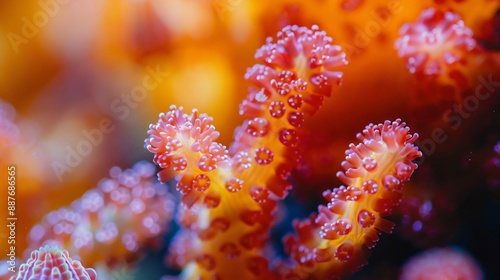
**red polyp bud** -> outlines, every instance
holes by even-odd
[[[198,230],[198,237],[200,240],[204,240],[204,241],[208,240],[212,240],[217,234],[217,230],[213,227],[212,228],[211,226],[206,229],[200,230]]]
[[[350,260],[354,253],[354,246],[350,243],[342,243],[336,250],[334,254],[334,255],[337,259],[338,260],[342,262],[346,262]]]
[[[201,170],[206,172],[214,170],[217,166],[216,165],[217,162],[213,155],[209,154],[207,155],[202,155],[199,159],[198,164],[198,168]]]
[[[328,247],[320,249],[321,248],[314,248],[313,250],[314,258],[316,262],[326,262],[332,260],[332,259],[334,255],[335,251],[333,247],[328,246]]]
[[[279,119],[280,118],[285,114],[286,108],[284,103],[280,101],[272,101],[269,106],[269,111],[272,117]]]
[[[296,251],[292,255],[297,262],[303,266],[311,268],[315,265],[314,255],[308,247],[301,245],[299,245]]]
[[[231,224],[229,220],[225,218],[217,218],[212,221],[210,226],[215,229],[219,232],[224,232],[228,230]]]
[[[204,203],[207,208],[213,208],[217,207],[220,203],[221,200],[221,196],[215,193],[209,193],[207,194],[206,194],[204,199]]]
[[[282,96],[285,96],[289,94],[293,88],[293,83],[292,85],[289,77],[293,75],[288,75],[288,74],[293,72],[286,71],[282,71],[280,74],[280,79],[279,81],[273,80],[271,81],[271,85],[278,94]],[[284,73],[284,77],[282,77],[283,75]]]
[[[233,193],[237,192],[241,190],[243,186],[243,181],[237,178],[231,178],[227,180],[225,184],[226,189],[230,192]]]
[[[204,191],[208,189],[210,185],[210,179],[207,175],[203,174],[197,174],[192,181],[192,188],[196,190],[197,191]]]
[[[332,85],[340,85],[342,80],[342,76],[343,76],[342,72],[333,72],[325,71],[325,72],[318,74],[313,75],[311,76],[309,81],[314,85],[320,89],[324,88],[328,90],[323,90],[325,93],[330,91]],[[327,97],[330,94],[326,94]]]
[[[176,189],[182,194],[186,194],[190,192],[192,190],[193,186],[193,179],[191,175],[186,174],[182,176],[182,178],[177,182]]]
[[[396,170],[396,174],[399,179],[404,182],[404,181],[408,181],[413,173],[414,169],[409,165],[402,162],[398,162],[395,166]]]
[[[351,186],[346,187],[342,186],[341,187],[334,189],[334,197],[337,198],[344,200],[352,201],[356,201],[361,198],[363,194],[362,190],[359,188]]]
[[[254,201],[255,200],[258,204],[264,203],[268,200],[269,196],[269,190],[263,187],[253,187],[251,188],[250,189],[250,195]]]
[[[351,186],[348,186],[345,193],[345,199],[349,201],[356,201],[360,199],[363,194],[363,192],[359,188]]]
[[[185,170],[186,166],[187,166],[187,162],[185,158],[186,157],[180,157],[172,159],[170,165],[174,171],[181,171]]]
[[[362,164],[364,168],[368,171],[373,172],[377,166],[377,164],[376,160],[371,157],[366,157],[362,160]]]
[[[276,176],[284,180],[287,180],[290,175],[293,168],[288,164],[286,163],[281,163],[276,169]]]
[[[247,262],[247,266],[248,268],[254,275],[259,276],[263,276],[267,274],[268,272],[268,261],[267,259],[263,257],[257,256],[258,257],[253,257],[248,260]]]
[[[274,154],[270,149],[263,147],[265,148],[260,148],[256,149],[254,158],[256,162],[260,165],[265,165],[269,164],[273,161],[274,155]]]
[[[401,181],[394,176],[392,175],[386,175],[385,177],[384,175],[383,181],[382,183],[385,188],[390,191],[401,190],[402,188],[402,186]]]
[[[290,114],[289,112],[287,119],[290,124],[295,127],[299,128],[301,127],[304,120],[304,113],[300,112],[291,112]]]
[[[258,236],[254,233],[248,233],[240,238],[240,245],[246,249],[249,250],[251,250],[258,247]]]
[[[201,199],[203,195],[202,194],[204,193],[192,191],[182,196],[181,201],[183,203],[187,206],[190,207],[196,202],[200,199]]]
[[[242,212],[240,216],[241,220],[248,225],[252,226],[256,223],[258,222],[262,215],[262,211],[256,211],[246,210]]]
[[[374,214],[366,210],[361,210],[358,215],[358,222],[362,228],[368,228],[372,226],[375,222],[376,218]]]
[[[278,137],[280,141],[284,146],[289,147],[294,147],[298,145],[299,139],[299,138],[295,130],[289,129],[282,129],[279,133]]]
[[[270,127],[270,126],[267,120],[263,118],[255,118],[252,120],[248,121],[248,126],[247,124],[246,132],[250,135],[256,137],[261,137],[265,136],[269,133]]]

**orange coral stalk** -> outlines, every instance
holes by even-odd
[[[111,266],[124,260],[132,261],[132,253],[136,252],[147,243],[152,241],[166,231],[166,226],[173,216],[173,203],[171,195],[158,183],[151,180],[155,172],[154,164],[144,162],[139,162],[134,165],[132,169],[123,170],[114,166],[110,171],[111,178],[102,179],[96,188],[88,191],[70,207],[58,209],[47,214],[42,221],[31,229],[29,236],[30,246],[28,252],[42,245],[57,245],[66,249],[74,258],[79,259],[87,265],[104,260]]]
[[[402,195],[400,191],[404,182],[408,181],[413,172],[418,166],[411,161],[423,155],[413,143],[418,138],[417,134],[409,134],[409,129],[404,122],[398,119],[392,123],[388,121],[382,124],[376,125],[371,124],[356,136],[362,142],[357,145],[351,144],[346,152],[346,160],[342,162],[343,171],[337,173],[338,178],[347,185],[323,193],[329,204],[319,206],[319,213],[303,221],[294,220],[294,226],[298,236],[288,235],[284,238],[285,247],[295,262],[295,267],[286,274],[287,279],[294,276],[304,278],[311,275],[314,279],[338,278],[357,269],[366,263],[363,249],[373,247],[378,240],[379,231],[390,233],[393,228],[393,223],[384,219],[383,215],[390,214],[392,210],[400,201]]]
[[[334,67],[346,65],[345,54],[340,51],[340,47],[330,44],[333,40],[315,26],[311,29],[290,25],[278,33],[278,40],[275,44],[269,38],[267,44],[257,51],[256,56],[267,65],[255,65],[247,71],[245,78],[253,82],[256,86],[240,106],[240,113],[249,117],[235,132],[235,141],[228,152],[223,145],[213,142],[218,136],[209,117],[194,111],[189,115],[173,106],[169,112],[161,115],[158,123],[150,126],[146,148],[155,154],[154,161],[165,170],[158,173],[163,182],[169,178],[170,171],[178,175],[177,189],[183,194],[179,223],[189,229],[180,233],[176,240],[190,239],[193,244],[188,252],[184,250],[174,251],[171,258],[177,266],[185,266],[184,278],[209,277],[216,279],[232,279],[236,275],[243,279],[270,277],[267,260],[262,255],[261,249],[267,238],[277,200],[286,196],[290,185],[286,180],[291,170],[296,167],[299,157],[301,128],[305,113],[311,113],[319,109],[325,96],[330,96],[333,86],[341,84],[342,72],[333,71]],[[173,250],[181,247],[174,245]]]

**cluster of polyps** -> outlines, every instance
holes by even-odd
[[[72,260],[66,250],[61,250],[54,246],[44,246],[32,252],[27,262],[21,265],[17,274],[11,277],[10,280],[33,279],[49,280],[56,279],[85,280],[97,280],[97,275],[94,269],[90,268],[84,268],[80,262],[76,260]]]
[[[110,171],[111,178],[102,179],[96,188],[88,191],[70,207],[53,211],[46,215],[41,223],[34,226],[29,235],[31,248],[27,249],[28,253],[33,249],[46,244],[59,246],[68,250],[73,257],[79,259],[87,265],[91,265],[103,260],[111,264],[129,259],[147,242],[156,238],[166,231],[166,225],[171,219],[173,212],[173,204],[171,196],[162,185],[152,180],[155,170],[154,165],[146,162],[139,162],[131,169],[123,170],[114,166]]]
[[[423,11],[418,19],[415,23],[407,23],[402,26],[400,30],[401,37],[396,41],[395,46],[398,51],[399,56],[406,59],[407,67],[411,73],[421,72],[427,75],[438,75],[446,72],[451,65],[465,62],[465,54],[475,48],[476,42],[473,37],[473,33],[464,23],[458,14],[450,11],[443,12],[432,8]]]
[[[401,197],[402,184],[408,180],[417,166],[412,161],[422,155],[413,143],[419,135],[409,133],[409,129],[406,124],[398,119],[392,123],[388,121],[382,124],[376,125],[370,124],[357,136],[361,143],[357,145],[351,144],[346,153],[346,159],[342,163],[343,171],[336,174],[346,186],[337,187],[331,191],[325,191],[323,195],[329,204],[319,206],[319,214],[315,215],[304,221],[294,221],[294,227],[298,236],[289,235],[284,238],[285,247],[297,265],[287,274],[287,278],[296,276],[301,277],[313,276],[317,279],[322,279],[328,275],[335,275],[339,277],[358,268],[366,262],[363,248],[372,248],[378,240],[378,235],[380,231],[391,233],[393,226],[392,222],[386,220],[381,216],[390,214],[393,208],[399,204]]]
[[[262,60],[266,65],[256,65],[248,69],[245,77],[255,85],[240,107],[240,113],[250,118],[235,130],[235,140],[229,149],[215,141],[219,135],[211,123],[211,118],[194,110],[191,114],[185,114],[182,109],[172,106],[167,113],[161,114],[157,123],[150,125],[145,147],[154,154],[154,162],[164,169],[158,175],[164,181],[177,175],[177,188],[183,195],[179,213],[179,223],[185,227],[174,239],[169,259],[175,266],[184,267],[182,277],[189,278],[232,279],[236,275],[242,279],[263,279],[281,276],[305,276],[314,274],[321,278],[333,271],[338,275],[361,263],[361,245],[373,246],[377,239],[378,230],[390,232],[393,225],[379,216],[389,213],[391,208],[399,202],[401,184],[408,180],[416,166],[411,160],[421,155],[413,144],[416,137],[408,133],[409,129],[399,120],[378,125],[370,125],[358,137],[363,143],[349,148],[347,158],[343,165],[346,171],[338,176],[348,185],[325,194],[330,203],[328,207],[321,207],[318,219],[307,222],[310,228],[307,232],[296,223],[300,240],[288,238],[285,245],[297,264],[291,268],[270,269],[262,249],[267,240],[277,202],[288,194],[290,184],[286,181],[292,169],[296,167],[301,155],[302,124],[306,113],[312,113],[320,108],[324,97],[330,96],[334,85],[340,85],[342,74],[333,68],[347,64],[339,46],[331,45],[332,39],[315,27],[311,28],[288,26],[278,33],[278,41],[274,44],[271,39],[257,51],[256,58]],[[315,272],[300,273],[300,268],[305,265],[315,266],[318,262],[323,266]]]

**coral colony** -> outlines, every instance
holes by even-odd
[[[320,137],[309,130],[306,121],[336,99],[343,80],[353,73],[346,70],[351,56],[317,25],[287,25],[255,52],[255,58],[260,62],[247,69],[244,79],[251,83],[248,94],[238,108],[244,120],[234,131],[232,144],[226,146],[217,141],[222,134],[215,128],[213,118],[195,109],[188,110],[173,104],[159,115],[158,121],[148,126],[144,147],[152,156],[152,162],[140,161],[127,170],[112,166],[107,176],[68,206],[49,212],[26,233],[27,245],[23,254],[15,254],[15,247],[0,266],[0,279],[130,279],[116,272],[121,270],[139,279],[147,279],[134,271],[143,258],[165,245],[169,248],[164,262],[170,273],[161,279],[345,279],[372,263],[371,254],[394,238],[393,233],[424,253],[403,256],[397,271],[385,276],[380,271],[361,279],[484,279],[480,264],[464,250],[447,246],[458,223],[455,219],[458,205],[463,202],[468,192],[460,178],[475,186],[476,181],[445,168],[458,163],[463,174],[481,174],[489,192],[500,198],[500,135],[494,132],[485,136],[494,145],[476,154],[474,160],[452,157],[450,152],[461,143],[451,143],[438,151],[437,146],[460,133],[459,129],[475,113],[483,113],[478,104],[498,93],[498,84],[493,78],[468,66],[492,63],[495,70],[500,63],[487,56],[484,46],[494,48],[499,37],[479,41],[457,12],[432,8],[422,9],[419,16],[399,26],[399,37],[390,42],[391,48],[399,57],[414,85],[409,96],[418,101],[406,116],[414,129],[410,130],[402,116],[376,124],[371,123],[351,138],[358,140],[346,147],[345,157],[339,168],[323,164],[329,155],[326,147],[311,147]],[[0,102],[0,154],[7,165],[17,154],[16,142],[28,151],[29,143],[21,133],[21,123],[16,121],[13,106]],[[322,202],[313,201],[318,211],[283,221],[283,212],[304,214],[300,200],[289,208],[289,194],[297,188],[299,193],[322,193]],[[335,169],[340,186],[318,188],[308,176],[325,169],[330,175]],[[344,10],[354,10],[363,1],[343,1]],[[431,107],[444,115],[444,120],[429,112]],[[287,232],[275,229],[282,223],[288,223]],[[430,155],[442,155],[444,159],[431,162]],[[288,7],[287,17],[293,17],[293,7]],[[464,143],[474,136],[461,135]],[[276,231],[282,244],[276,246]],[[349,114],[356,114],[357,108],[350,108]],[[379,267],[387,265],[377,260]],[[362,75],[370,75],[369,69]]]
[[[400,202],[403,183],[409,180],[417,165],[411,161],[422,155],[414,144],[418,135],[409,133],[409,128],[399,119],[376,125],[370,124],[357,136],[360,143],[350,145],[338,176],[345,185],[323,193],[327,203],[319,206],[319,212],[307,219],[294,221],[295,234],[287,235],[284,239],[285,248],[291,259],[272,268],[264,250],[278,201],[284,199],[292,186],[287,180],[292,170],[298,166],[302,150],[302,125],[306,116],[319,110],[323,102],[342,81],[341,66],[346,65],[345,55],[325,32],[313,27],[288,26],[278,33],[276,43],[269,39],[265,45],[257,51],[256,58],[264,62],[251,67],[244,76],[255,85],[240,107],[240,113],[248,118],[235,132],[235,140],[229,148],[215,141],[219,135],[212,123],[212,118],[196,111],[186,114],[181,107],[172,106],[168,112],[160,114],[158,122],[150,126],[146,147],[154,156],[154,162],[162,169],[158,174],[161,181],[166,182],[176,176],[177,189],[182,195],[178,218],[181,229],[173,241],[171,255],[172,265],[184,268],[181,276],[188,279],[230,279],[238,274],[242,279],[305,278],[337,278],[356,270],[366,263],[364,248],[374,248],[380,231],[391,233],[395,224],[383,218]],[[87,192],[70,207],[49,213],[41,224],[35,226],[30,233],[31,244],[36,248],[43,244],[59,245],[87,263],[94,264],[101,258],[112,264],[129,252],[135,252],[148,238],[160,235],[172,213],[171,200],[161,187],[151,182],[152,166],[140,162],[133,169],[124,171],[114,168],[110,171],[111,179],[102,180],[96,189]],[[49,247],[41,247],[40,251],[33,250],[32,257],[18,274],[19,279],[26,273],[38,273],[37,267],[29,265],[38,258],[44,259],[56,279],[61,272],[52,267],[53,259],[46,256]],[[70,279],[93,279],[92,276],[73,273]],[[57,259],[69,254],[52,249]],[[114,254],[103,256],[103,251]]]

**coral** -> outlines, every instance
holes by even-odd
[[[32,251],[29,259],[19,267],[19,271],[16,275],[11,277],[10,280],[32,279],[49,280],[61,279],[74,280],[97,280],[97,275],[94,269],[90,268],[84,268],[80,262],[76,260],[72,260],[69,255],[68,251],[59,249],[57,246],[44,246],[36,250]]]
[[[182,108],[171,107],[169,112],[160,114],[158,122],[150,126],[145,146],[151,152],[155,154],[154,160],[163,170],[158,174],[162,181],[168,180],[171,172],[177,175],[177,189],[183,194],[180,218],[181,225],[189,229],[183,233],[190,236],[197,248],[187,258],[185,250],[174,251],[171,259],[178,260],[176,265],[186,267],[184,277],[211,277],[227,279],[239,272],[243,278],[260,277],[270,277],[267,259],[263,257],[261,250],[268,236],[274,210],[278,199],[283,199],[291,186],[286,180],[291,170],[297,166],[299,157],[301,128],[305,113],[312,113],[319,109],[325,96],[331,96],[332,86],[339,85],[343,74],[334,68],[347,64],[339,47],[331,44],[333,40],[315,26],[310,28],[291,26],[279,31],[276,44],[269,38],[264,46],[257,51],[256,57],[266,65],[256,65],[248,69],[245,78],[256,84],[240,107],[240,113],[250,118],[235,130],[235,141],[229,149],[215,141],[219,135],[212,124],[211,118],[194,110],[191,114],[185,114]]]
[[[0,251],[10,252],[0,264],[0,279],[4,280],[42,244],[56,244],[85,266],[92,266],[102,279],[171,279],[396,279],[404,261],[416,253],[437,246],[462,246],[479,262],[486,279],[500,279],[497,257],[500,246],[499,157],[495,146],[500,138],[500,52],[500,2],[496,0],[371,0],[314,1],[306,0],[244,1],[240,0],[102,1],[93,4],[83,1],[3,1],[0,23],[0,93],[7,104],[0,102],[0,167],[16,166],[15,230],[0,233]],[[153,151],[156,166],[145,164],[148,175],[141,178],[130,164],[147,159]],[[167,226],[173,215],[172,195],[176,197],[176,225]],[[357,142],[354,135],[369,122],[381,125],[370,125]],[[393,156],[405,145],[411,150],[407,157]],[[8,207],[1,207],[0,221],[8,217]],[[130,185],[120,177],[140,178]],[[8,234],[16,233],[15,244],[9,244]],[[147,198],[143,186],[152,189],[153,197]],[[385,141],[397,137],[395,149]],[[150,177],[157,173],[162,184]],[[1,201],[8,189],[1,188]],[[148,135],[144,129],[153,122]]]
[[[123,170],[117,167],[110,168],[110,178],[101,179],[96,188],[88,191],[70,207],[58,209],[47,214],[42,221],[31,229],[29,236],[31,247],[37,247],[43,245],[57,245],[69,251],[72,256],[87,264],[94,264],[104,260],[110,267],[124,260],[132,261],[138,257],[133,255],[146,244],[151,242],[166,231],[166,226],[172,217],[173,209],[173,203],[171,195],[166,191],[164,187],[150,179],[155,171],[154,166],[146,162],[138,162],[131,169]]]
[[[178,189],[183,195],[178,221],[187,229],[178,234],[171,248],[171,260],[177,267],[185,267],[183,278],[206,277],[228,279],[237,273],[246,280],[255,277],[270,278],[274,274],[268,270],[268,261],[261,252],[268,237],[277,201],[286,197],[291,186],[286,180],[293,169],[297,167],[300,159],[303,113],[315,113],[322,104],[324,96],[330,97],[333,85],[339,85],[343,74],[332,68],[346,64],[345,57],[338,47],[330,44],[332,40],[315,26],[311,29],[290,25],[277,34],[277,44],[268,39],[265,45],[257,51],[256,57],[268,65],[257,65],[249,69],[245,77],[256,85],[240,106],[240,114],[251,118],[236,129],[234,142],[229,149],[215,141],[219,135],[212,123],[211,118],[194,110],[191,114],[184,113],[182,108],[171,106],[167,113],[161,113],[157,123],[150,125],[144,147],[154,154],[154,160],[163,170],[157,173],[163,183],[176,174]],[[337,174],[346,185],[324,194],[330,205],[319,207],[320,215],[310,221],[294,223],[300,240],[291,237],[285,238],[285,247],[299,266],[292,272],[279,271],[289,278],[293,275],[323,277],[331,273],[339,277],[363,265],[362,244],[371,249],[378,239],[378,231],[391,232],[393,224],[380,217],[388,214],[401,198],[399,191],[417,167],[412,161],[422,155],[413,144],[419,135],[411,135],[405,123],[398,120],[377,125],[370,125],[357,136],[362,144],[350,146],[343,166],[345,171]],[[303,266],[310,269],[305,274],[298,272]],[[185,246],[186,239],[195,245]]]
[[[411,161],[423,155],[413,143],[418,138],[417,134],[409,134],[409,129],[404,122],[398,119],[392,123],[388,121],[378,125],[369,125],[357,137],[361,143],[357,145],[351,144],[346,152],[346,160],[342,162],[343,171],[336,174],[346,186],[341,186],[332,190],[325,191],[323,195],[329,204],[319,206],[317,215],[312,215],[309,219],[301,221],[295,219],[294,226],[298,236],[287,235],[284,240],[285,247],[297,264],[292,271],[286,277],[296,276],[303,278],[310,276],[316,279],[323,279],[327,277],[338,278],[358,269],[366,263],[364,248],[372,249],[378,240],[379,232],[391,233],[395,224],[381,217],[391,214],[393,208],[399,204],[402,196],[401,190],[404,182],[408,181],[413,172],[418,166]]]
[[[465,63],[466,59],[466,54],[473,50],[476,44],[472,31],[466,27],[458,14],[450,11],[443,12],[434,8],[430,8],[423,11],[415,23],[407,23],[402,26],[400,30],[401,37],[395,42],[395,46],[398,51],[399,56],[406,60],[408,70],[412,73],[421,72],[427,75],[437,75],[449,71],[449,67],[458,63]]]
[[[430,249],[412,258],[403,266],[400,280],[425,280],[452,279],[458,279],[479,280],[483,279],[483,274],[474,259],[464,252],[457,249],[447,248],[443,248],[441,249]]]

